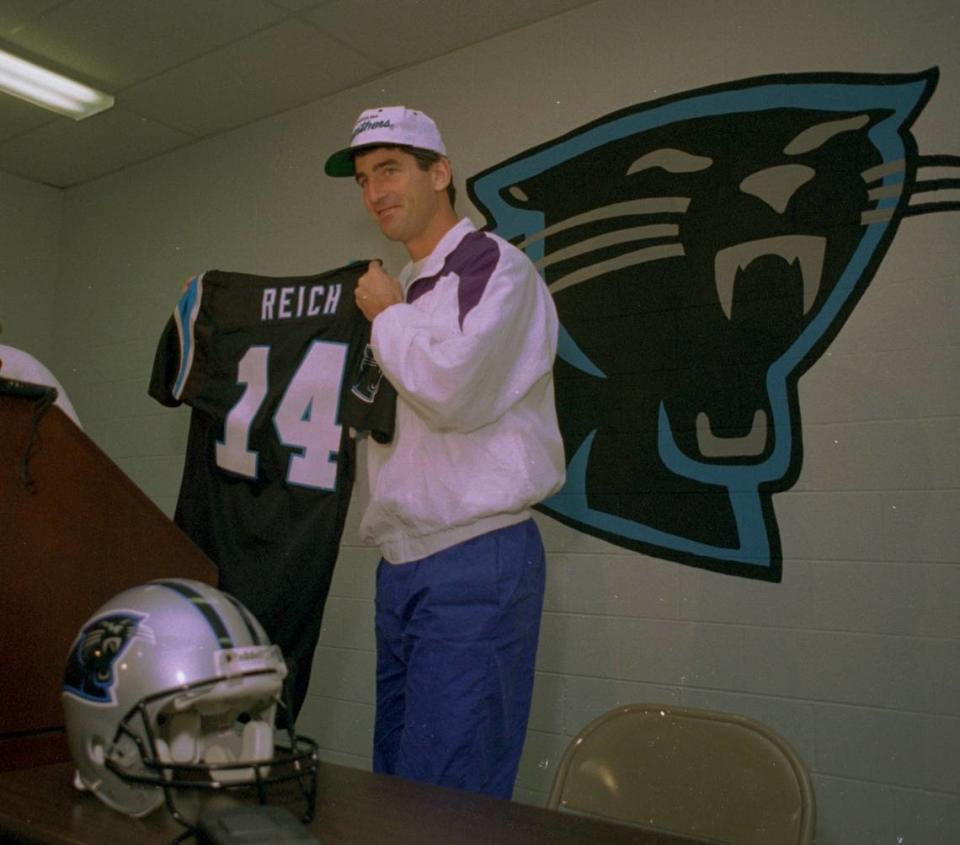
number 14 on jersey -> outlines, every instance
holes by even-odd
[[[279,442],[295,451],[288,457],[287,482],[301,486],[331,491],[336,488],[337,463],[342,427],[337,422],[340,397],[347,355],[347,344],[334,342],[314,341],[287,385],[272,420]],[[237,382],[246,386],[244,392],[228,413],[225,421],[223,441],[216,444],[216,464],[223,469],[253,479],[258,479],[259,454],[250,448],[250,433],[268,393],[270,346],[251,346],[239,361]]]

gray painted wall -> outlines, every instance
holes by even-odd
[[[960,213],[907,219],[858,308],[824,356],[799,382],[804,426],[804,467],[795,487],[773,499],[783,535],[783,582],[771,584],[727,577],[632,553],[539,518],[549,551],[549,578],[533,713],[516,798],[542,803],[568,738],[590,719],[618,703],[644,700],[728,709],[762,719],[789,739],[815,774],[821,845],[944,843],[960,840],[960,530],[960,417],[957,265]],[[164,410],[145,395],[156,340],[187,274],[210,266],[278,274],[316,271],[375,254],[397,272],[403,255],[380,240],[351,183],[322,177],[323,157],[345,140],[355,114],[368,105],[401,103],[426,109],[441,123],[461,188],[466,176],[619,108],[709,84],[767,73],[818,71],[914,72],[938,64],[941,84],[914,128],[921,152],[960,154],[960,67],[956,5],[948,2],[758,3],[605,1],[480,44],[64,193],[59,275],[50,291],[60,203],[49,192],[0,175],[0,214],[6,228],[26,199],[38,203],[37,224],[1,234],[4,310],[12,277],[19,327],[3,337],[42,351],[67,388],[88,431],[155,500],[172,513],[179,482],[188,412]],[[367,768],[373,709],[372,577],[377,555],[355,538],[363,491],[353,502],[301,729],[319,738],[327,759]],[[41,254],[35,283],[20,282]]]
[[[0,327],[0,343],[23,349],[41,360],[49,360],[54,353],[55,289],[57,280],[62,199],[60,191],[0,172]]]

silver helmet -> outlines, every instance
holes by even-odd
[[[272,645],[260,624],[238,600],[208,585],[184,579],[164,579],[128,589],[99,608],[81,630],[68,655],[62,696],[68,741],[77,772],[76,783],[114,809],[132,816],[145,816],[165,801],[172,814],[182,821],[172,794],[175,789],[224,789],[256,786],[262,802],[265,784],[297,779],[311,814],[316,787],[317,745],[310,739],[288,732],[288,743],[275,745],[274,720],[287,670],[278,646]]]

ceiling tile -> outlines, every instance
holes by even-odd
[[[125,165],[151,157],[193,140],[191,136],[181,133],[120,108],[115,108],[78,123],[66,118],[55,118],[53,122],[0,144],[0,169],[57,187],[65,187],[104,175]]]
[[[30,50],[36,55],[52,57],[62,66],[70,67],[115,89],[137,82],[282,19],[284,12],[265,0],[134,0],[73,0],[20,27],[8,36],[9,40]]]
[[[235,44],[230,45],[125,91],[121,96],[123,105],[192,134],[207,134],[245,123],[301,104],[357,83],[380,71],[378,67],[304,22],[290,19]]]
[[[64,71],[117,95],[117,108],[77,124],[0,94],[0,167],[28,179],[60,186],[75,185],[159,154],[196,138],[226,130],[340,91],[393,68],[408,66],[581,5],[591,0],[275,0],[0,0],[0,46]]]
[[[376,62],[395,67],[403,66],[445,53],[584,4],[585,0],[483,0],[363,0],[364,15],[357,15],[357,0],[332,0],[319,9],[307,13],[303,16]]]
[[[0,141],[6,140],[27,131],[55,120],[55,114],[9,95],[0,93]]]
[[[63,3],[63,0],[4,0],[0,5],[0,37],[8,38],[13,31],[27,22],[43,15],[48,9]]]

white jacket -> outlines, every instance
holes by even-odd
[[[416,560],[486,532],[525,520],[531,506],[557,491],[564,482],[564,454],[556,416],[552,373],[557,343],[558,322],[552,297],[528,257],[496,235],[478,232],[466,217],[446,234],[428,258],[406,266],[400,276],[406,302],[387,308],[373,321],[371,343],[382,370],[398,391],[396,430],[393,442],[384,446],[368,439],[367,458],[371,498],[360,528],[362,538],[379,546],[383,557],[394,564]]]

